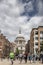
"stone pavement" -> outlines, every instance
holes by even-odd
[[[38,65],[43,65],[43,64],[41,64],[41,63],[37,61],[38,62],[34,63],[32,62],[31,64],[29,61],[25,64],[25,62],[23,60],[21,64],[20,63],[20,61],[16,60],[15,60],[13,65]],[[1,61],[0,59],[0,65],[11,65],[11,61],[7,59],[3,60]]]

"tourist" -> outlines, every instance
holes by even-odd
[[[33,54],[33,63],[35,63],[35,54]]]
[[[41,55],[40,53],[42,63],[43,65],[43,51],[41,51]]]
[[[14,55],[15,57],[14,52],[10,52],[10,55],[9,56],[11,61],[11,65],[13,65]]]
[[[32,58],[32,54],[30,52],[29,56],[29,60],[31,64]]]
[[[26,52],[24,56],[25,62],[26,64],[27,62],[27,56],[28,56]]]
[[[19,55],[20,64],[22,62],[22,58],[23,56],[21,52]]]
[[[43,63],[43,53],[42,55],[42,65]]]

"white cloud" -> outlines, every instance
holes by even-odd
[[[32,29],[33,28],[37,28],[39,26],[43,25],[43,21],[42,23],[43,17],[35,17],[37,16],[33,17],[29,20],[27,24],[23,25],[22,24],[23,30],[23,32],[26,38],[26,39],[30,39],[30,33]]]
[[[43,16],[43,0],[36,0],[37,4],[36,5],[38,11],[37,15],[39,16]]]
[[[32,28],[35,27],[39,26],[39,22],[40,23],[42,23],[43,19],[43,17],[36,17],[36,16],[31,18],[31,19],[30,18],[31,17],[25,16],[21,16],[20,14],[24,12],[24,5],[21,4],[23,3],[20,4],[16,1],[18,0],[2,0],[0,3],[0,28],[5,36],[7,36],[7,37],[10,41],[14,41],[14,40],[16,37],[18,33],[19,29],[20,26],[22,30],[22,33],[25,37],[27,41],[30,37],[30,33]],[[33,7],[31,2],[28,3],[30,3],[29,10],[29,11],[33,10]],[[28,18],[29,19],[31,20],[29,20],[28,22]],[[32,6],[32,7],[31,8],[31,6]],[[41,25],[42,25],[43,24],[41,24]]]

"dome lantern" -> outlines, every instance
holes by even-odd
[[[19,34],[21,34],[21,27],[19,30]]]

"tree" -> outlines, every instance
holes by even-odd
[[[19,51],[17,47],[16,49],[16,55],[20,54],[19,53]]]

